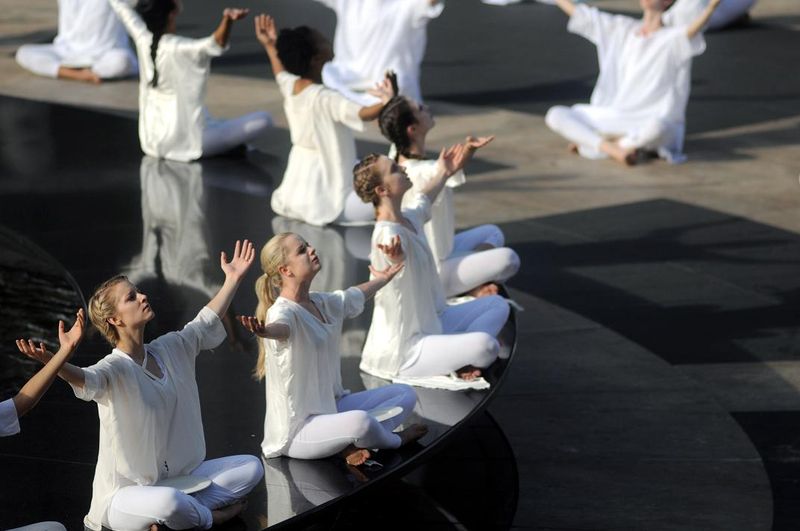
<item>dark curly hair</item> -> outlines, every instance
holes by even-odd
[[[407,98],[403,96],[394,96],[380,111],[378,119],[380,130],[383,136],[388,140],[394,144],[397,150],[398,160],[401,155],[406,158],[420,158],[409,153],[410,145],[410,139],[407,130],[408,127],[417,123],[412,106]]]
[[[309,74],[312,59],[317,52],[317,48],[315,36],[313,30],[307,26],[300,26],[295,28],[280,30],[276,44],[278,56],[285,69],[296,76],[305,77]]]

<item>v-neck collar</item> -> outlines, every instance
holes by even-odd
[[[312,298],[311,294],[309,294],[309,300],[314,307],[319,313],[322,318],[321,319],[315,315],[301,304],[285,297],[279,297],[299,307],[304,311],[310,315],[316,321],[323,325],[329,326],[331,323],[327,321],[325,315],[320,308]]]

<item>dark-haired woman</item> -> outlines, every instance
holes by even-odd
[[[448,179],[445,187],[431,206],[431,219],[425,223],[424,231],[435,260],[447,297],[469,292],[478,296],[498,293],[495,282],[504,282],[519,270],[520,261],[516,252],[504,246],[505,238],[499,227],[490,224],[482,225],[457,233],[455,231],[455,214],[452,189],[465,183],[464,171],[460,170]],[[413,184],[413,192],[405,195],[404,206],[408,206],[414,199],[415,193],[421,191],[438,173],[438,161],[426,158],[426,136],[436,123],[428,107],[403,96],[395,96],[381,111],[379,121],[381,132],[397,149],[396,160],[406,171]],[[491,140],[468,137],[465,143],[469,160],[475,151]]]
[[[351,170],[356,160],[355,142],[352,130],[362,131],[365,121],[375,120],[384,104],[393,96],[391,84],[386,80],[372,92],[382,102],[365,108],[322,84],[322,66],[333,57],[331,45],[318,31],[307,27],[284,29],[278,34],[274,20],[266,14],[256,17],[256,36],[266,50],[280,90],[284,98],[284,108],[291,132],[292,146],[282,183],[273,193],[271,203],[273,211],[283,216],[301,220],[310,224],[367,222],[374,219],[374,210],[358,199],[352,191]]]
[[[265,112],[255,112],[230,120],[216,120],[211,118],[204,105],[211,59],[222,54],[226,50],[233,23],[245,17],[249,11],[242,9],[225,9],[219,26],[211,36],[199,40],[175,36],[176,19],[181,10],[180,0],[139,0],[134,10],[123,0],[108,0],[135,43],[140,60],[139,135],[142,150],[148,155],[180,161],[188,161],[223,153],[252,140],[271,124],[271,116]]]

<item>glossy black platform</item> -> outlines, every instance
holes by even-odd
[[[54,342],[57,319],[69,320],[99,282],[122,271],[148,295],[157,315],[146,332],[150,338],[180,327],[208,300],[222,282],[217,255],[237,238],[250,238],[260,245],[276,231],[295,230],[316,246],[324,266],[313,287],[320,290],[338,289],[366,280],[370,228],[319,228],[273,216],[268,207],[273,184],[269,174],[280,162],[255,152],[184,165],[140,156],[134,120],[67,107],[0,98],[0,113],[10,118],[6,124],[24,124],[24,135],[3,132],[0,165],[0,295],[3,301],[0,337],[0,399],[10,396],[38,367],[15,352],[12,339],[22,336]],[[383,467],[348,469],[337,459],[310,461],[267,459],[264,484],[251,494],[246,512],[231,528],[248,529],[304,527],[311,524],[359,526],[360,500],[370,499],[369,510],[380,511],[381,492],[394,492],[389,498],[414,496],[425,519],[440,506],[424,485],[439,474],[457,476],[462,464],[448,452],[426,465],[450,441],[457,440],[463,455],[486,439],[505,441],[502,433],[484,411],[502,381],[509,359],[496,363],[487,374],[493,388],[480,392],[454,392],[420,389],[417,416],[432,429],[419,443],[400,452],[382,451],[373,456]],[[22,434],[0,440],[0,465],[7,479],[0,487],[0,528],[48,519],[61,521],[70,529],[78,529],[89,504],[98,440],[97,407],[75,399],[65,383],[57,381],[38,407],[21,421]],[[255,360],[255,343],[228,319],[229,340],[213,352],[200,355],[197,370],[209,458],[236,453],[260,454],[264,412],[264,389],[250,377]],[[492,455],[482,481],[490,485],[498,460],[502,497],[490,521],[478,519],[482,524],[507,527],[513,518],[517,488],[513,454],[505,442]],[[344,386],[354,391],[387,384],[358,372],[359,354],[372,313],[369,307],[359,318],[347,322],[344,333],[343,374]],[[88,334],[72,361],[81,367],[95,362],[110,350],[96,334]],[[231,314],[251,312],[256,303],[252,287],[258,273],[255,266],[238,294]],[[516,331],[513,317],[502,334],[505,358],[513,352]],[[468,499],[444,512],[451,516],[471,504]],[[480,468],[480,450],[469,461]],[[415,470],[416,478],[397,481]]]

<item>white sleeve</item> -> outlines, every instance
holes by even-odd
[[[13,399],[7,399],[7,400],[0,402],[0,437],[2,437],[14,435],[20,432],[20,428],[17,413]]]
[[[350,100],[335,90],[325,88],[320,92],[318,103],[333,120],[359,132],[364,130],[364,121],[358,116],[362,106]]]
[[[108,359],[104,358],[94,365],[82,369],[84,377],[84,386],[80,387],[70,384],[76,397],[85,401],[93,401],[102,402],[104,399],[110,386],[115,370],[113,365]]]
[[[440,16],[444,9],[444,0],[441,0],[431,6],[430,0],[413,0],[413,7],[412,25],[415,27],[421,27],[427,24],[430,20]],[[405,0],[411,2],[412,0]]]
[[[295,317],[294,313],[290,309],[283,306],[277,306],[273,305],[268,311],[266,320],[267,324],[283,324],[289,328],[289,335],[285,340],[263,339],[273,347],[273,351],[278,355],[284,352],[292,340]]]
[[[147,28],[145,23],[141,18],[129,4],[122,0],[108,0],[110,5],[125,28],[130,37],[138,44],[145,38],[151,35],[150,31]]]
[[[187,57],[194,63],[199,63],[207,60],[211,57],[216,57],[221,55],[229,48],[228,44],[224,47],[219,45],[213,35],[204,38],[196,39],[181,37],[176,37],[175,49],[177,53]]]
[[[568,22],[567,28],[569,32],[582,36],[599,47],[619,26],[619,22],[620,16],[606,13],[594,7],[583,4],[577,4],[573,13]]]
[[[676,63],[679,67],[696,56],[702,54],[705,50],[706,46],[703,32],[699,32],[691,38],[688,37],[686,27],[676,27],[672,30],[676,32],[675,40],[674,55]]]
[[[344,316],[347,318],[352,318],[360,315],[363,311],[365,303],[365,297],[363,292],[357,287],[353,286],[343,291],[335,292],[343,299]]]
[[[276,75],[276,81],[280,91],[284,98],[287,98],[293,94],[295,84],[299,77],[284,70]]]
[[[219,316],[208,307],[203,307],[193,321],[186,324],[182,330],[168,333],[156,339],[151,343],[171,351],[182,351],[192,357],[196,357],[200,351],[212,349],[218,346],[226,338],[227,334]]]

